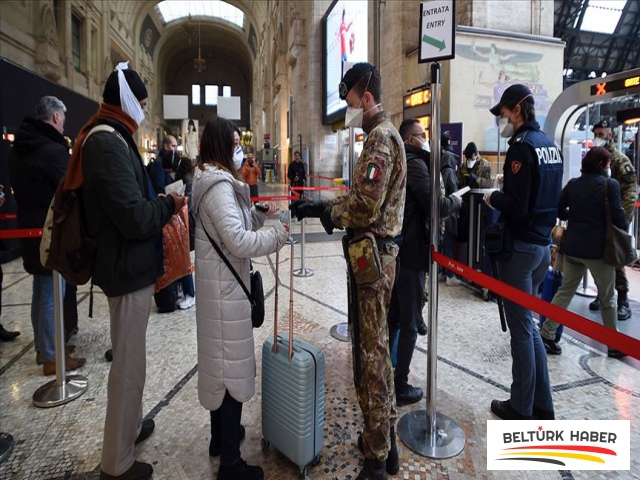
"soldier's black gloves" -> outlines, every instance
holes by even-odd
[[[324,208],[322,204],[317,202],[309,201],[300,199],[293,202],[288,206],[294,216],[300,221],[304,218],[320,218]]]
[[[321,223],[325,230],[329,235],[333,234],[333,231],[336,227],[331,217],[331,207],[326,207],[322,212],[320,216]]]

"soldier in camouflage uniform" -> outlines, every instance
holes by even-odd
[[[638,196],[638,181],[635,169],[629,158],[617,149],[613,140],[613,133],[609,121],[604,120],[593,126],[593,132],[595,137],[594,146],[605,146],[611,154],[611,177],[618,181],[620,188],[622,203],[628,222],[632,220]],[[616,268],[615,283],[615,288],[618,294],[617,305],[618,321],[626,320],[633,316],[628,302],[629,285],[626,274],[625,266]],[[601,307],[598,298],[589,305],[590,310],[599,311]]]
[[[465,148],[463,152],[465,158],[457,172],[458,188],[462,188],[468,186],[471,188],[491,188],[492,184],[491,175],[491,165],[489,161],[479,156],[477,147],[474,142],[470,142]]]
[[[362,119],[362,127],[368,136],[356,165],[349,192],[333,201],[323,202],[299,201],[292,203],[291,208],[299,220],[305,217],[318,217],[329,234],[335,228],[346,229],[350,239],[364,233],[373,233],[378,248],[380,263],[380,277],[372,283],[360,283],[355,287],[358,307],[357,324],[352,330],[359,329],[359,341],[352,342],[353,359],[361,358],[358,366],[354,359],[354,376],[357,398],[364,416],[364,432],[358,443],[365,456],[364,468],[356,479],[387,479],[387,473],[396,474],[399,468],[395,435],[396,407],[392,368],[389,351],[387,316],[395,274],[398,246],[390,240],[401,232],[405,200],[406,162],[403,143],[387,112],[383,111],[380,105],[381,78],[378,70],[369,63],[358,63],[345,73],[340,86],[340,97],[348,103],[347,126],[359,127],[358,120]],[[355,280],[358,284],[358,272],[354,272]]]

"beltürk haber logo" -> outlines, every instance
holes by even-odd
[[[630,420],[541,421],[535,420],[513,421],[495,420],[487,420],[487,470],[630,470]]]

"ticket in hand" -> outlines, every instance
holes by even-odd
[[[166,186],[165,187],[165,194],[168,195],[173,192],[180,196],[184,196],[186,186],[184,184],[182,180],[178,180],[178,181],[172,183]]]
[[[287,209],[282,209],[279,214],[279,219],[281,223],[285,226],[290,228],[291,222],[291,211]]]

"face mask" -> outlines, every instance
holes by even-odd
[[[511,138],[515,133],[515,128],[513,124],[509,120],[506,116],[499,119],[498,127],[499,125],[499,133],[502,138]]]
[[[363,114],[364,113],[362,108],[347,107],[345,118],[345,126],[347,127],[362,128]]]
[[[611,177],[611,168],[608,168],[606,171],[606,173],[607,177]]]
[[[244,156],[241,147],[238,147],[234,153],[233,160],[234,164],[234,168],[238,171],[241,167]]]
[[[605,145],[607,141],[601,138],[594,138],[593,143],[592,141],[593,147],[601,147]]]
[[[467,167],[468,169],[472,169],[476,162],[476,160],[467,160]]]
[[[422,150],[423,150],[430,153],[430,145],[428,141],[427,140],[424,140],[423,144],[422,142]]]

